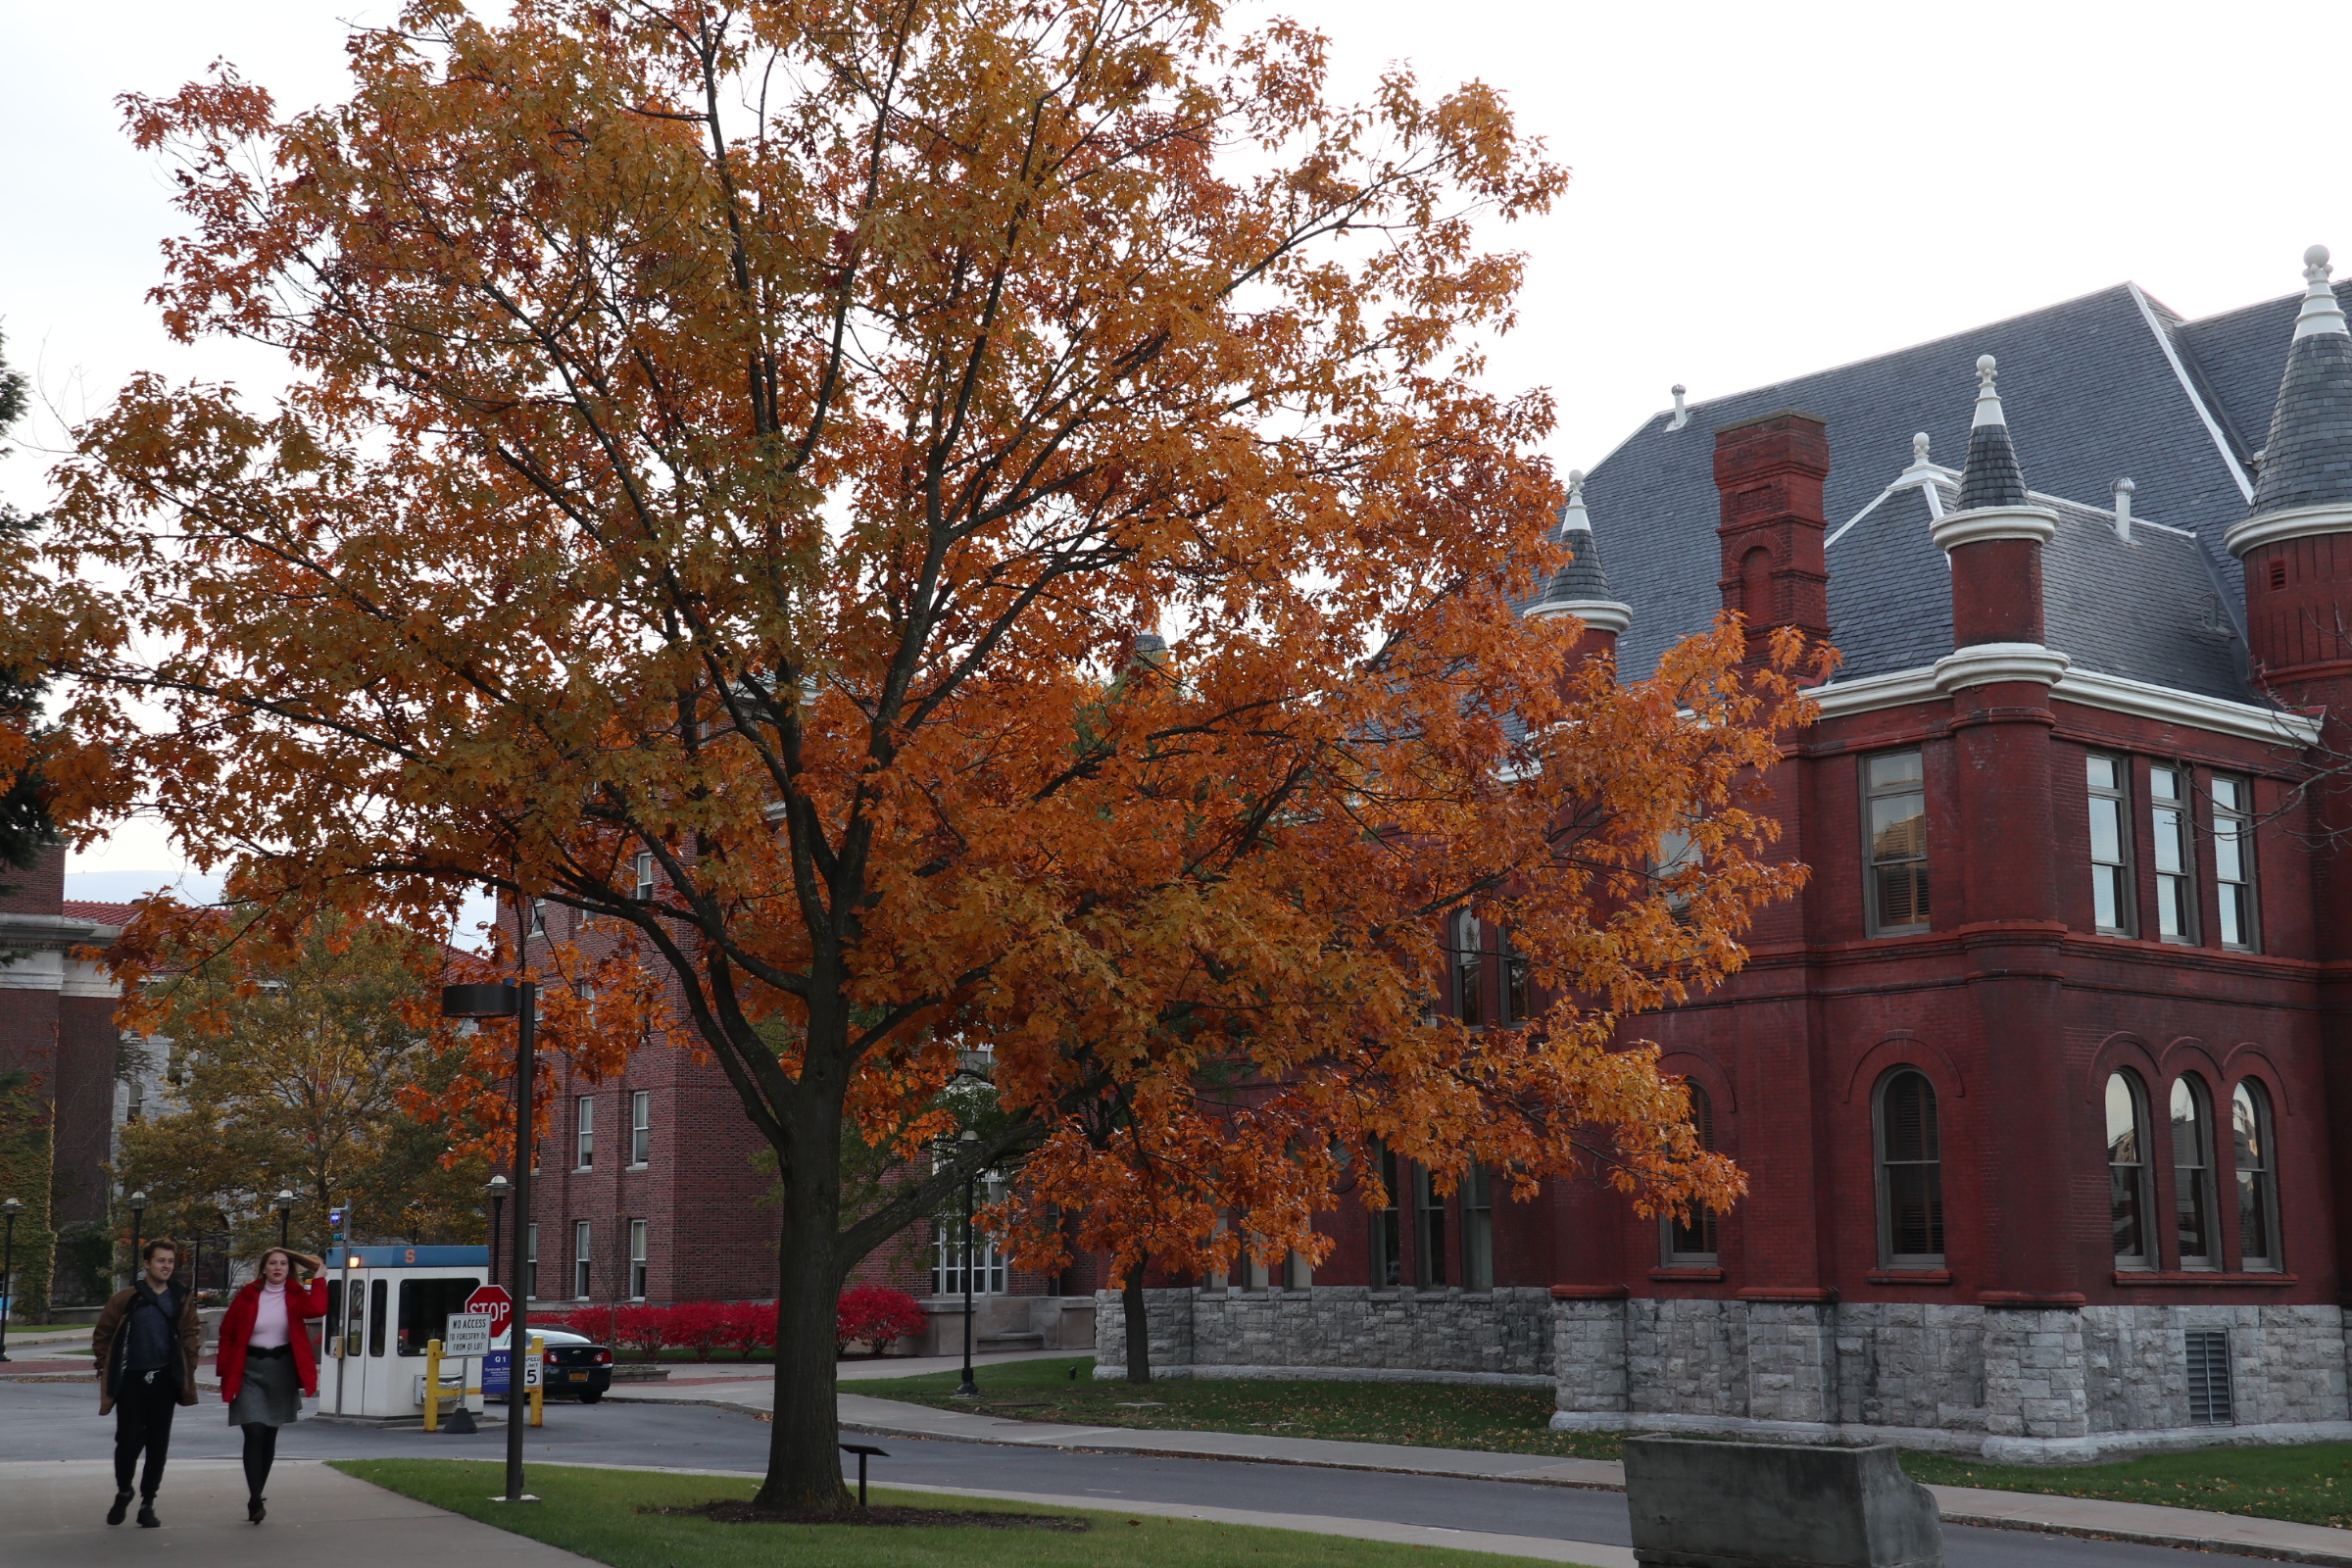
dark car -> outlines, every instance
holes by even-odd
[[[599,1401],[611,1386],[613,1360],[612,1349],[565,1329],[534,1327],[527,1332],[544,1343],[543,1390],[546,1397],[573,1397],[586,1404]],[[504,1350],[509,1341],[504,1332],[493,1341],[493,1349]]]

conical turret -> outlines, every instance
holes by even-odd
[[[1526,611],[1532,618],[1570,613],[1593,631],[1613,638],[1630,626],[1631,608],[1613,596],[1583,495],[1583,471],[1570,471],[1570,495],[1553,541],[1572,552],[1572,559],[1551,580],[1539,602]]]

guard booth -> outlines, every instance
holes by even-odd
[[[319,1413],[381,1419],[422,1416],[421,1387],[428,1342],[442,1338],[448,1317],[465,1309],[467,1298],[487,1279],[488,1248],[478,1246],[360,1246],[343,1248],[328,1258],[328,1296],[319,1364]],[[461,1377],[467,1388],[481,1385],[481,1366],[475,1361],[463,1368],[452,1362],[443,1366],[443,1383],[453,1395]],[[466,1398],[466,1407],[480,1413],[483,1399],[477,1393]]]

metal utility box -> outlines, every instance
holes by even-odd
[[[422,1416],[421,1386],[428,1342],[442,1338],[449,1315],[464,1311],[467,1299],[488,1278],[487,1247],[359,1246],[342,1248],[328,1257],[328,1299],[319,1363],[319,1413],[381,1419]],[[479,1363],[443,1362],[442,1377],[450,1396],[460,1387],[478,1388],[482,1381]],[[477,1393],[466,1398],[467,1408],[481,1412],[483,1398]]]

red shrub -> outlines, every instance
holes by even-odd
[[[608,1346],[612,1344],[612,1310],[606,1306],[590,1306],[575,1309],[565,1313],[542,1315],[534,1311],[532,1318],[534,1325],[563,1328]]]
[[[654,1358],[665,1342],[670,1313],[666,1308],[633,1304],[612,1312],[613,1339],[647,1359]]]
[[[771,1303],[730,1303],[720,1308],[720,1343],[739,1351],[743,1359],[749,1360],[755,1350],[773,1348],[775,1337],[775,1306]]]
[[[666,1344],[693,1351],[698,1359],[707,1360],[727,1339],[727,1306],[714,1302],[684,1302],[671,1307]]]
[[[894,1288],[863,1283],[841,1293],[837,1308],[837,1347],[844,1355],[853,1342],[865,1341],[876,1354],[883,1353],[894,1340],[920,1333],[927,1324],[927,1315],[911,1296]]]

